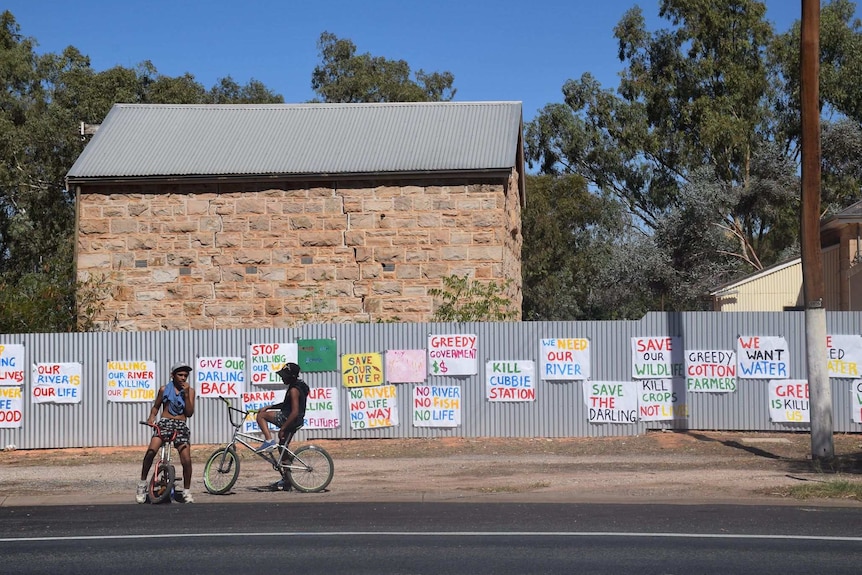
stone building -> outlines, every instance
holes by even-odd
[[[305,322],[431,321],[435,303],[427,290],[442,286],[442,278],[456,274],[503,286],[519,318],[521,303],[521,209],[525,200],[522,111],[520,102],[258,105],[115,105],[67,175],[67,183],[77,198],[76,263],[78,279],[102,285],[106,292],[96,321],[100,329],[128,331],[288,327]]]

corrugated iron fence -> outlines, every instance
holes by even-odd
[[[806,379],[804,312],[762,313],[652,313],[637,321],[408,324],[318,324],[289,329],[50,334],[0,334],[0,344],[23,344],[28,367],[22,395],[22,425],[18,428],[0,428],[0,447],[14,445],[20,449],[72,447],[142,445],[150,433],[137,422],[147,417],[150,403],[109,403],[105,390],[107,361],[135,359],[155,361],[159,372],[166,373],[173,362],[213,356],[246,357],[251,343],[293,342],[299,339],[335,339],[339,355],[426,348],[429,334],[477,334],[478,375],[457,377],[428,376],[427,382],[436,385],[456,384],[461,386],[461,424],[454,428],[413,426],[411,384],[398,384],[397,403],[401,421],[394,427],[351,430],[348,395],[338,371],[303,374],[310,387],[333,387],[340,395],[340,425],[337,429],[301,430],[297,439],[445,437],[551,437],[637,435],[649,429],[754,430],[807,430],[803,424],[778,424],[769,419],[767,380],[740,380],[734,393],[688,393],[688,418],[681,421],[604,424],[588,423],[581,382],[536,381],[536,401],[494,403],[486,399],[484,364],[491,360],[534,360],[538,368],[541,338],[586,338],[590,340],[592,381],[631,381],[632,365],[631,337],[681,337],[685,350],[735,349],[737,336],[784,336],[789,347],[789,378]],[[80,362],[83,367],[80,404],[32,403],[30,396],[30,365],[43,362]],[[230,432],[223,402],[200,397],[190,425],[194,444],[225,442]],[[862,432],[862,425],[851,421],[855,398],[851,391],[851,379],[831,379],[835,432]],[[827,312],[828,334],[860,334],[862,312]]]

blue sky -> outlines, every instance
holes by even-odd
[[[0,9],[13,12],[23,35],[37,39],[39,53],[59,52],[71,44],[90,57],[93,70],[101,71],[117,65],[131,67],[150,59],[160,73],[174,77],[189,72],[207,88],[228,75],[241,84],[255,78],[290,102],[306,102],[315,96],[310,86],[311,72],[320,61],[316,43],[323,30],[354,41],[358,52],[407,61],[413,70],[453,72],[458,101],[522,100],[525,120],[530,121],[545,104],[562,101],[561,86],[568,80],[590,71],[607,88],[616,87],[620,66],[612,29],[626,11],[637,3],[643,9],[650,31],[669,24],[657,17],[659,0],[520,0],[447,0],[425,1],[399,0],[324,0],[320,2],[281,0],[121,0],[4,0]],[[767,17],[779,32],[786,31],[801,13],[801,0],[767,0]]]

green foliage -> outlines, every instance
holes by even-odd
[[[283,98],[255,79],[242,86],[227,75],[209,89],[197,82],[190,72],[174,78],[160,74],[152,62],[146,60],[133,68],[118,66],[102,71],[92,70],[89,58],[71,45],[59,54],[35,54],[36,41],[23,35],[11,12],[0,13],[0,122],[0,283],[0,328],[10,332],[86,330],[94,328],[93,320],[99,309],[99,296],[107,287],[103,280],[75,284],[73,266],[74,196],[65,186],[65,175],[87,143],[79,136],[79,124],[100,124],[115,103],[196,104],[283,103]],[[416,72],[413,80],[407,62],[357,54],[352,42],[324,33],[319,40],[323,62],[315,71],[314,88],[326,101],[426,101],[451,100],[454,95],[452,74]],[[308,294],[301,322],[305,323],[325,315],[327,303],[314,294]],[[75,316],[76,302],[80,307],[80,317]]]
[[[848,118],[843,118],[833,122],[823,122],[822,127],[821,149],[822,169],[821,206],[825,213],[832,214],[845,208],[860,199],[860,190],[862,190],[862,125]]]
[[[595,280],[615,252],[614,244],[624,233],[625,211],[618,201],[591,194],[583,178],[576,176],[545,176],[527,176],[526,185],[528,202],[522,213],[522,224],[524,240],[522,254],[523,318],[528,321],[594,319],[613,316],[616,309],[605,307],[602,289]]]
[[[30,271],[21,273],[6,272],[0,275],[0,333],[32,333],[49,332],[92,331],[97,328],[95,320],[104,307],[104,299],[110,287],[105,277],[96,277],[80,282],[73,281],[71,246],[67,243],[60,246],[60,251],[52,256],[44,256],[39,264]]]
[[[33,51],[34,42],[21,36],[19,28],[9,12],[4,12],[0,18],[0,63],[2,70],[0,81],[5,89],[0,92],[0,166],[0,273],[8,285],[15,285],[19,277],[36,273],[43,258],[55,253],[58,241],[67,241],[72,223],[72,202],[62,186],[66,158],[71,156],[70,142],[75,136],[67,137],[58,130],[64,114],[50,106],[49,93],[43,81],[44,73],[51,70],[52,59],[37,56]]]
[[[443,288],[432,288],[428,290],[429,295],[439,298],[440,302],[434,312],[433,319],[439,322],[509,321],[517,317],[517,311],[512,309],[511,301],[505,297],[505,292],[512,280],[506,280],[501,286],[493,282],[482,282],[478,280],[470,280],[468,275],[462,276],[453,275],[442,278]]]
[[[300,310],[299,314],[290,318],[290,327],[299,327],[307,324],[326,323],[325,318],[329,308],[329,302],[326,298],[320,285],[315,285],[306,288],[304,294],[298,299]]]
[[[7,333],[56,332],[74,331],[76,322],[75,301],[75,285],[71,279],[71,260],[67,252],[46,260],[42,264],[22,273],[0,273],[0,331]]]
[[[421,69],[415,73],[415,80],[411,79],[411,69],[406,61],[373,56],[369,53],[357,54],[355,44],[347,39],[339,39],[333,33],[323,32],[318,42],[321,63],[312,72],[312,87],[323,102],[350,103],[377,102],[404,102],[449,101],[454,97],[456,91],[452,87],[454,76],[449,72],[427,74]]]
[[[828,119],[833,112],[854,120],[857,124],[862,123],[862,94],[857,83],[862,75],[862,22],[854,16],[857,4],[848,0],[834,0],[822,3],[820,19],[820,35],[819,40],[821,48],[819,94]],[[800,133],[800,44],[801,24],[798,20],[790,30],[775,37],[770,46],[769,59],[774,65],[782,88],[774,105],[786,136],[797,146]]]
[[[847,0],[833,0],[822,4],[820,20],[820,58],[819,93],[822,110],[822,144],[821,149],[823,170],[822,203],[825,213],[834,213],[862,198],[862,162],[860,152],[860,127],[862,123],[862,92],[859,88],[859,79],[862,75],[862,21],[855,17],[856,4]],[[769,55],[781,87],[772,103],[780,137],[792,155],[800,154],[801,138],[800,95],[800,24],[798,20],[786,33],[776,36],[770,46]]]
[[[402,321],[399,316],[391,316],[393,317],[382,318],[378,317],[370,321],[368,320],[360,320],[353,322],[359,324],[369,324],[373,323],[376,324],[380,324],[401,323]]]
[[[764,8],[760,2],[744,1],[730,4],[720,1],[666,0],[661,3],[660,15],[672,21],[674,27],[652,33],[647,31],[640,8],[629,9],[615,29],[621,60],[627,63],[617,93],[603,89],[589,73],[564,85],[565,104],[546,107],[527,129],[527,157],[547,173],[577,173],[601,191],[618,197],[650,228],[672,206],[689,171],[708,165],[722,181],[746,185],[752,153],[761,140],[768,114],[765,105],[772,86],[762,57],[771,38],[771,27],[763,20]]]
[[[549,175],[576,174],[585,178],[590,193],[599,198],[614,197],[629,215],[620,215],[616,229],[624,230],[605,245],[604,259],[592,275],[597,295],[586,299],[571,280],[565,264],[538,282],[528,278],[542,267],[533,268],[534,254],[525,254],[525,309],[536,299],[530,283],[567,286],[578,303],[594,301],[586,316],[597,319],[612,314],[629,316],[641,309],[699,309],[703,292],[726,280],[770,265],[798,247],[799,180],[793,121],[799,116],[785,113],[793,97],[783,92],[794,87],[783,75],[793,66],[775,58],[779,53],[789,62],[792,47],[798,61],[798,40],[777,42],[761,1],[751,0],[661,0],[658,13],[670,26],[656,31],[647,31],[642,11],[636,7],[626,12],[614,30],[619,46],[618,56],[625,66],[617,90],[606,90],[588,73],[563,85],[564,103],[547,105],[524,130],[527,161]],[[824,139],[826,188],[837,203],[860,195],[858,174],[859,124],[835,124]],[[823,11],[833,10],[834,37],[823,57],[832,62],[847,64],[852,71],[859,53],[845,0],[837,0]],[[831,96],[842,110],[852,110],[852,95],[860,92],[836,65]],[[577,306],[556,305],[553,315],[564,316]],[[561,202],[566,192],[557,191],[551,205]],[[578,273],[589,273],[589,265],[574,265]],[[556,279],[563,273],[568,284]],[[525,223],[525,253],[528,239]]]
[[[262,103],[283,102],[283,98],[253,79],[243,87],[227,76],[208,91],[189,74],[174,78],[161,75],[150,61],[146,61],[133,69],[119,66],[100,72],[93,71],[87,57],[70,45],[60,54],[36,55],[35,40],[23,36],[12,14],[6,11],[0,14],[0,140],[0,301],[0,328],[10,332],[64,331],[93,328],[92,315],[98,307],[93,295],[101,288],[89,284],[77,285],[74,279],[72,239],[74,234],[74,196],[65,186],[65,175],[87,143],[79,136],[79,123],[100,124],[114,103]],[[76,287],[82,291],[77,297],[82,302],[81,317],[75,317]]]
[[[273,103],[283,103],[283,97],[272,92],[262,83],[252,78],[246,86],[241,86],[228,76],[219,80],[217,85],[212,87],[203,100],[204,103],[221,104],[250,104]]]
[[[674,273],[668,254],[659,249],[654,238],[634,230],[630,230],[615,242],[608,257],[594,279],[596,304],[602,311],[602,315],[591,319],[619,320],[626,319],[630,320],[639,319],[647,312],[653,310],[665,311],[676,309],[669,300],[669,288],[674,285]]]
[[[802,484],[777,489],[778,493],[797,499],[840,499],[862,501],[862,483],[857,482],[844,479],[835,479],[826,481],[807,482]]]
[[[96,321],[104,309],[104,303],[112,288],[106,276],[92,276],[84,281],[80,281],[76,284],[74,292],[75,297],[77,314],[74,319],[77,323],[76,330],[82,332],[96,331],[99,327]]]
[[[669,26],[650,32],[639,7],[625,13],[614,30],[620,59],[625,65],[617,90],[606,90],[588,73],[563,85],[564,102],[548,104],[525,129],[527,160],[545,175],[528,178],[528,201],[523,213],[523,318],[532,320],[637,318],[650,309],[697,309],[704,290],[798,252],[799,24],[776,36],[766,19],[764,3],[754,0],[661,0],[658,13]],[[93,329],[105,278],[76,284],[72,262],[74,199],[63,178],[86,144],[78,134],[78,123],[99,124],[114,103],[278,103],[284,100],[255,79],[242,86],[227,75],[209,89],[188,73],[177,77],[161,76],[152,62],[95,72],[86,56],[70,45],[61,54],[35,54],[36,41],[23,35],[11,12],[0,13],[0,198],[0,328],[8,332]],[[823,205],[827,214],[862,198],[862,43],[862,27],[852,1],[834,0],[822,5],[820,94],[824,112],[822,145]],[[354,43],[324,31],[319,40],[320,62],[312,74],[312,88],[322,102],[450,101],[455,95],[452,73],[412,72],[408,62],[358,53]],[[452,276],[433,295],[442,300],[434,315],[438,321],[506,320],[515,317],[501,287]],[[319,321],[328,311],[319,293],[308,293],[300,323]]]
[[[327,296],[320,285],[314,285],[306,288],[304,293],[298,300],[300,309],[298,313],[290,318],[289,326],[294,328],[309,324],[318,324],[331,323],[336,319],[337,307]],[[398,316],[385,319],[377,318],[373,323],[397,323],[401,321]],[[372,323],[371,321],[358,321],[355,323]]]

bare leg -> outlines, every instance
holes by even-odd
[[[188,444],[182,444],[177,448],[182,466],[183,470],[183,484],[185,490],[189,490],[192,476],[192,463],[190,445]]]
[[[141,481],[146,481],[150,469],[157,452],[162,444],[162,440],[158,435],[152,437],[144,457],[142,464]]]
[[[278,410],[265,410],[258,411],[256,418],[256,421],[263,434],[266,441],[272,440],[272,435],[267,422],[274,422],[278,414]]]

